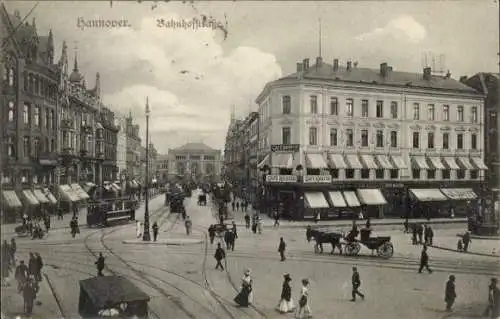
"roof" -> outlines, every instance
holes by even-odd
[[[111,302],[114,304],[121,302],[139,301],[142,300],[149,301],[150,297],[136,286],[130,281],[124,277],[120,276],[99,276],[80,281],[80,286],[87,294],[97,308],[103,309],[107,304],[107,302]]]
[[[184,145],[174,149],[176,151],[214,151],[216,150],[208,146],[203,143],[199,143],[193,142],[195,143],[188,143]]]
[[[349,70],[344,66],[339,66],[338,70],[334,72],[332,64],[322,62],[319,66],[316,64],[308,68],[303,74],[303,79],[327,80],[349,82],[374,84],[392,86],[400,86],[427,89],[434,89],[459,91],[463,93],[468,93],[477,94],[478,92],[472,88],[450,77],[432,75],[430,80],[424,80],[423,73],[416,73],[397,71],[392,70],[387,77],[381,76],[379,69],[362,68],[358,67],[353,67]],[[275,83],[286,82],[292,79],[297,79],[298,75],[297,72],[276,80]]]

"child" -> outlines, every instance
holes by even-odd
[[[459,239],[457,243],[457,251],[461,252],[462,250],[463,252],[463,244],[461,239]]]

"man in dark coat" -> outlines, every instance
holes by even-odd
[[[417,237],[417,229],[418,225],[417,224],[413,224],[412,227],[412,243],[413,245],[417,245],[418,242]]]
[[[428,238],[428,245],[432,246],[433,244],[433,239],[434,235],[433,230],[430,225],[429,227],[428,225],[426,233]]]
[[[224,258],[225,260],[225,252],[220,243],[218,243],[217,246],[217,248],[215,252],[214,257],[216,259],[217,263],[215,269],[221,268],[221,271],[224,271],[224,268],[221,262]]]
[[[286,248],[286,244],[283,238],[284,237],[280,237],[280,241],[278,249],[279,254],[280,252],[281,261],[285,261],[286,260],[285,253]]]
[[[28,274],[31,275],[35,276],[37,271],[37,261],[34,254],[31,252],[29,253],[28,270]]]
[[[231,205],[232,205],[232,210],[235,211],[236,202],[235,204],[234,200]]]
[[[455,284],[455,277],[454,275],[450,275],[448,280],[446,284],[445,294],[446,310],[447,312],[451,312],[452,309],[451,309],[454,303],[457,296],[456,297]]]
[[[152,226],[153,234],[153,238],[155,243],[157,240],[159,230],[159,226],[158,226],[157,222],[154,222]]]
[[[42,258],[39,253],[35,253],[36,265],[35,279],[39,282],[43,280],[42,279],[41,271],[43,267],[43,262]]]
[[[418,243],[419,244],[423,244],[423,238],[424,226],[422,224],[418,224],[417,227]]]
[[[470,234],[471,233],[467,232],[463,235],[462,243],[463,241],[463,251],[466,252],[468,251],[468,247],[471,242]]]
[[[15,267],[16,265],[15,258],[15,254],[17,250],[17,245],[14,237],[13,239],[12,237],[11,242],[9,247],[10,249],[10,261],[12,266]]]
[[[44,223],[46,230],[47,234],[51,226],[50,216],[49,215],[45,215],[47,216],[44,216]]]
[[[99,256],[95,264],[97,268],[98,273],[96,274],[99,276],[104,276],[102,272],[104,270],[105,266],[105,259],[102,254],[103,253],[99,253]]]
[[[424,244],[427,245],[428,245],[428,239],[429,241],[428,237],[429,233],[428,235],[428,229],[427,225],[424,225],[424,231],[423,229],[424,235]]]
[[[216,231],[214,225],[210,225],[208,231],[211,245],[212,244],[213,244],[215,236]]]
[[[424,245],[421,253],[420,262],[420,266],[418,272],[419,273],[421,273],[424,267],[425,267],[428,272],[431,273],[432,273],[432,271],[429,267],[428,263],[429,259],[427,252],[427,247],[428,246]]]
[[[354,302],[356,301],[356,295],[359,295],[364,301],[365,297],[364,294],[362,294],[359,290],[360,284],[361,286],[360,276],[357,270],[357,267],[353,267],[352,270],[353,270],[352,279],[352,297],[351,301]]]
[[[16,267],[15,274],[15,279],[17,280],[18,284],[18,291],[21,292],[22,290],[22,288],[25,282],[28,277],[28,267],[24,264],[24,260],[21,260],[19,265]]]
[[[246,228],[249,229],[250,227],[250,217],[247,212],[246,214],[245,212],[245,216],[244,216]]]
[[[39,289],[38,285],[35,280],[34,278],[28,278],[22,289],[23,296],[24,302],[24,312],[27,316],[28,315],[32,314],[33,306],[36,295]]]

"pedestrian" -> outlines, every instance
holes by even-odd
[[[309,290],[308,288],[309,284],[309,280],[307,279],[302,279],[302,285],[300,293],[299,304],[299,306],[295,315],[295,318],[304,318],[304,316],[308,317],[312,317],[312,314],[310,306],[309,294]]]
[[[77,233],[77,227],[78,227],[76,218],[72,218],[71,222],[70,220],[70,224],[71,234],[74,239],[75,238]]]
[[[250,218],[249,214],[245,212],[245,216],[244,216],[246,228],[249,229],[250,227]]]
[[[428,233],[428,229],[427,225],[423,225],[424,229],[423,228],[424,238],[424,244],[427,245],[429,244]]]
[[[238,202],[236,202],[236,211],[238,212],[239,211],[240,203]]]
[[[358,295],[364,300],[366,296],[359,291],[360,284],[361,286],[360,276],[357,270],[357,267],[353,267],[352,270],[353,270],[352,279],[352,297],[351,301],[354,302],[356,301],[356,295]]]
[[[102,272],[104,270],[105,266],[105,259],[102,254],[103,253],[99,253],[99,256],[95,264],[97,268],[97,276],[104,276]]]
[[[424,267],[425,267],[428,272],[431,273],[432,273],[432,271],[429,267],[428,263],[429,259],[427,252],[427,247],[428,246],[424,245],[421,253],[420,262],[420,266],[418,272],[419,273],[421,273]]]
[[[26,280],[28,277],[28,267],[24,264],[24,260],[21,260],[19,265],[16,267],[15,274],[15,278],[18,283],[18,292],[21,292],[24,284]]]
[[[138,238],[142,238],[142,231],[141,222],[138,220],[136,220],[136,237]]]
[[[215,252],[214,257],[216,259],[217,263],[215,269],[221,268],[221,271],[224,271],[224,268],[221,262],[224,258],[225,260],[225,252],[220,243],[217,243],[217,248]]]
[[[2,253],[1,260],[0,259],[1,264],[2,280],[2,285],[8,286],[7,279],[9,277],[11,264],[10,245],[7,244],[6,240],[2,246],[2,250],[1,248]]]
[[[463,251],[466,252],[468,251],[469,244],[471,243],[470,233],[467,230],[463,236],[462,240],[463,242]]]
[[[417,226],[419,225],[415,224],[412,224],[412,243],[413,245],[417,245],[418,242],[417,237]]]
[[[63,211],[61,207],[58,207],[57,210],[57,219],[59,220],[63,220]]]
[[[454,303],[457,296],[456,297],[455,284],[455,277],[454,275],[450,275],[448,280],[446,284],[445,293],[445,297],[444,301],[446,302],[446,309],[447,313],[452,311],[452,307]]]
[[[462,239],[458,239],[457,246],[457,251],[459,252],[463,252],[463,244]]]
[[[280,237],[279,247],[278,248],[278,252],[280,253],[280,257],[282,262],[286,260],[285,253],[286,248],[286,244],[283,238],[284,237]]]
[[[235,211],[235,208],[236,204],[234,200],[231,205],[232,205],[232,211]]]
[[[248,269],[244,272],[244,277],[242,278],[242,282],[241,289],[237,296],[233,299],[239,306],[243,307],[247,307],[253,303],[253,281],[251,277],[251,271],[252,270]]]
[[[216,230],[215,231],[215,227],[214,225],[210,225],[208,231],[211,245],[212,244],[213,244],[215,236]]]
[[[258,217],[257,222],[257,229],[259,234],[262,234],[263,228],[263,222],[262,218]]]
[[[409,233],[409,224],[408,219],[405,219],[404,224],[403,222],[404,229],[404,233]]]
[[[238,238],[237,231],[237,226],[234,220],[232,223],[232,231],[234,234],[234,238],[236,239]]]
[[[11,242],[9,247],[10,249],[10,259],[12,267],[15,267],[16,265],[15,258],[15,254],[17,250],[17,246],[15,238],[11,238]]]
[[[186,234],[189,235],[191,234],[192,222],[189,216],[186,216],[185,222]]]
[[[155,221],[152,226],[153,234],[153,238],[155,243],[157,240],[159,231],[159,227],[156,221]]]
[[[4,241],[1,246],[1,255],[2,261],[6,261],[5,262],[9,267],[11,264],[11,248],[6,239]]]
[[[49,215],[45,215],[44,219],[44,223],[46,230],[47,234],[48,233],[51,226],[50,216]]]
[[[419,244],[423,244],[423,234],[424,228],[422,224],[418,224],[417,227],[418,243]]]
[[[426,233],[428,238],[428,245],[431,246],[433,245],[433,240],[434,234],[433,230],[431,226],[428,226],[427,229]]]
[[[279,222],[279,212],[276,210],[274,213],[274,222],[273,227],[279,227],[280,223]]]
[[[29,254],[28,269],[28,273],[31,277],[31,275],[36,276],[37,266],[37,261],[34,254],[31,251]]]
[[[276,310],[283,314],[294,311],[295,307],[291,294],[292,290],[290,283],[292,280],[289,274],[285,274],[284,276],[284,280],[282,286],[282,290],[280,300]]]
[[[34,278],[28,278],[23,286],[22,291],[24,303],[24,313],[27,315],[31,315],[33,310],[34,301],[36,297],[36,295],[39,289],[39,287]]]
[[[497,278],[492,278],[489,286],[488,287],[488,305],[484,313],[483,314],[484,317],[494,318],[496,319],[500,314],[500,299],[499,301],[500,295],[500,291],[497,286]]]
[[[35,278],[38,282],[42,281],[42,278],[41,271],[43,267],[43,260],[39,253],[35,253],[36,267]]]
[[[247,211],[249,203],[246,201],[245,201],[243,206],[245,214]]]

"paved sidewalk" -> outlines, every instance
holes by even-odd
[[[500,240],[484,239],[477,239],[473,238],[469,246],[468,252],[462,254],[472,254],[486,256],[490,256],[500,258]],[[433,243],[433,248],[439,248],[452,251],[457,251],[457,244],[459,239],[460,239],[457,235],[456,231],[450,230],[448,231],[439,231],[434,238]]]

